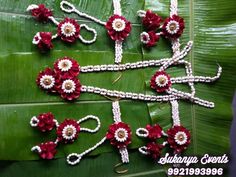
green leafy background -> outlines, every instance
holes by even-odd
[[[107,35],[103,27],[72,14],[68,15],[61,12],[59,8],[60,0],[49,0],[45,2],[41,0],[0,0],[0,126],[0,176],[9,177],[19,176],[24,177],[32,176],[36,177],[47,176],[94,176],[98,177],[125,176],[166,176],[166,169],[137,153],[137,148],[146,142],[138,138],[133,134],[133,141],[130,150],[130,164],[120,168],[130,170],[125,174],[120,175],[114,172],[113,167],[121,161],[118,152],[110,146],[108,142],[103,145],[91,154],[83,159],[79,165],[72,167],[66,164],[65,156],[72,152],[81,152],[92,146],[104,136],[108,126],[112,123],[111,100],[94,94],[83,93],[78,101],[74,103],[66,103],[58,97],[46,94],[39,90],[35,84],[35,80],[38,72],[47,66],[51,66],[58,57],[69,56],[75,58],[81,65],[110,64],[114,62],[114,45]],[[223,72],[220,80],[212,84],[196,84],[197,96],[215,102],[215,109],[209,109],[180,100],[180,114],[182,124],[192,131],[192,143],[185,154],[200,155],[207,153],[217,155],[221,155],[229,152],[229,131],[232,117],[231,102],[235,87],[236,23],[235,0],[180,0],[179,5],[179,14],[186,19],[186,28],[184,34],[181,38],[181,42],[184,46],[188,40],[194,40],[194,47],[186,59],[192,63],[194,74],[212,76],[216,73],[217,63],[223,67]],[[81,133],[79,139],[73,145],[59,145],[58,152],[55,160],[47,161],[40,160],[30,149],[35,144],[54,138],[54,131],[50,134],[42,134],[29,126],[29,121],[32,116],[49,111],[53,112],[58,120],[62,121],[66,117],[78,119],[89,114],[96,115],[101,119],[102,129],[96,134]],[[80,42],[68,46],[59,40],[54,41],[54,48],[50,53],[41,54],[31,42],[35,33],[39,31],[49,31],[56,32],[56,27],[51,24],[42,24],[35,21],[25,10],[28,5],[34,3],[45,3],[48,8],[54,9],[54,15],[60,20],[67,16],[74,17],[81,23],[85,23],[97,30],[99,39],[92,45],[85,45]],[[124,52],[123,63],[143,60],[164,58],[171,55],[171,47],[167,40],[161,39],[156,47],[149,50],[142,47],[139,41],[139,34],[143,31],[136,13],[140,9],[151,9],[165,18],[169,13],[169,1],[163,0],[121,0],[123,15],[133,23],[133,31],[124,44]],[[79,78],[83,85],[91,85],[111,89],[144,93],[153,93],[148,85],[149,79],[157,68],[148,68],[139,70],[116,72],[80,74]],[[121,105],[122,119],[131,125],[133,132],[139,127],[143,127],[148,123],[159,123],[165,130],[171,127],[170,105],[166,103],[147,103],[138,101],[122,100]],[[71,0],[79,9],[105,21],[113,13],[112,0]],[[184,67],[175,67],[167,70],[173,76],[184,75]],[[84,123],[84,126],[95,127],[94,121]],[[175,88],[190,90],[187,86],[179,85]],[[89,38],[91,36],[82,30],[83,35]]]

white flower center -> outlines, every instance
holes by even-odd
[[[76,132],[77,132],[75,127],[72,125],[68,125],[64,127],[62,133],[63,138],[67,140],[70,140],[74,138],[76,134]]]
[[[146,44],[150,41],[150,37],[148,33],[146,32],[142,32],[140,35],[141,42],[145,44]]]
[[[40,80],[40,85],[45,89],[50,89],[54,86],[55,82],[55,78],[53,76],[49,75],[45,75],[41,77]]]
[[[115,132],[115,136],[114,134],[116,140],[119,142],[123,142],[127,140],[128,136],[128,133],[126,129],[122,128],[118,128]]]
[[[182,145],[186,143],[188,138],[185,132],[181,131],[180,131],[176,133],[174,138],[176,143],[180,145]]]
[[[41,39],[40,33],[39,32],[37,33],[36,34],[33,39],[32,43],[37,45],[40,41]]]
[[[169,21],[166,27],[167,32],[171,34],[176,34],[178,32],[179,28],[179,23],[176,21],[173,20]]]
[[[126,25],[124,20],[117,18],[119,19],[114,19],[114,21],[112,23],[112,27],[114,30],[119,32],[124,30]]]
[[[62,59],[64,60],[60,60],[58,63],[58,68],[62,71],[69,71],[67,70],[71,69],[72,65],[72,62],[71,61],[67,59]]]
[[[168,80],[167,76],[163,75],[158,75],[160,76],[157,76],[155,80],[156,84],[160,87],[164,87],[168,84]]]
[[[75,91],[76,85],[77,84],[73,83],[75,82],[69,79],[67,80],[65,80],[62,84],[62,90],[66,93],[71,93]]]
[[[75,26],[71,23],[69,22],[64,23],[61,27],[61,30],[62,34],[66,36],[66,37],[70,37],[74,35],[75,35],[76,30]]]

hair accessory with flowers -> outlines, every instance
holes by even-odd
[[[113,13],[106,22],[100,20],[85,13],[80,12],[74,5],[67,1],[61,1],[60,6],[63,11],[67,13],[75,13],[80,16],[84,17],[93,21],[98,24],[105,26],[106,29],[108,34],[113,41],[115,41],[115,63],[121,63],[122,59],[122,55],[123,51],[122,46],[123,41],[128,37],[131,31],[132,27],[130,22],[123,16],[122,15],[121,9],[120,0],[113,0],[114,11]]]
[[[112,145],[117,148],[118,148],[119,152],[121,155],[121,159],[122,163],[129,163],[129,156],[128,152],[127,147],[131,142],[131,129],[128,124],[125,123],[121,121],[121,115],[119,103],[120,102],[116,101],[112,103],[112,107],[114,123],[110,125],[105,137],[104,137],[96,144],[95,145],[84,152],[79,154],[80,153],[74,153],[70,154],[67,156],[67,160],[68,164],[73,165],[75,165],[79,163],[82,157],[83,156],[94,150],[101,145],[107,140],[109,140],[111,145]]]
[[[54,23],[57,27],[57,34],[53,35],[52,34],[51,32],[37,32],[33,39],[32,43],[38,46],[38,47],[41,51],[45,51],[49,50],[53,48],[52,40],[58,38],[68,43],[73,43],[78,39],[80,39],[83,43],[88,44],[95,42],[97,35],[97,33],[95,29],[89,27],[85,24],[79,24],[75,19],[69,18],[65,18],[63,21],[59,22],[53,17],[53,13],[50,9],[46,8],[44,4],[34,5],[36,4],[32,4],[28,6],[27,11],[30,11],[32,16],[36,19],[41,22],[45,22],[50,21]],[[81,28],[85,28],[88,31],[93,33],[94,35],[93,39],[89,40],[84,39],[81,35],[80,32]]]
[[[59,124],[52,113],[48,112],[49,113],[44,113],[40,114],[37,116],[33,116],[30,121],[30,125],[37,128],[42,132],[50,131],[55,128],[56,128],[56,133],[57,137],[55,141],[53,141],[45,142],[33,147],[31,150],[37,152],[41,158],[46,159],[52,159],[55,155],[57,151],[56,152],[56,148],[60,142],[65,144],[72,143],[78,138],[80,132],[84,132],[93,133],[97,132],[100,128],[101,124],[99,118],[95,116],[91,115],[89,115],[77,121],[73,119],[66,119],[61,123]],[[85,121],[90,120],[88,119],[94,120],[97,122],[97,126],[93,129],[85,128],[80,126],[81,123]]]

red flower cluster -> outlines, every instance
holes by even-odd
[[[159,124],[156,124],[152,126],[151,125],[147,125],[146,128],[146,129],[148,132],[148,138],[152,140],[155,140],[162,137],[162,129]]]
[[[122,16],[116,15],[114,15],[110,17],[105,26],[108,32],[108,33],[112,40],[117,40],[121,41],[125,39],[129,34],[131,30],[132,29],[131,24],[127,19]]]
[[[140,39],[141,37],[141,41],[146,47],[150,48],[149,47],[155,46],[159,39],[160,35],[162,35],[172,40],[172,39],[176,39],[180,37],[182,34],[185,27],[184,21],[183,18],[179,17],[180,16],[174,15],[164,20],[164,22],[161,28],[161,30],[160,27],[162,22],[162,18],[157,14],[153,13],[152,11],[148,10],[142,20],[142,23],[148,32],[146,32],[141,33]],[[156,33],[157,30],[160,30],[160,32],[161,33]]]
[[[111,125],[110,125],[109,129],[106,135],[106,137],[109,141],[110,140],[111,145],[116,146],[118,148],[127,147],[131,142],[131,130],[128,124],[126,124],[122,122],[117,122],[119,123],[115,123]]]
[[[63,122],[58,126],[57,131],[57,133],[56,131],[58,137],[58,141],[66,143],[73,143],[78,137],[78,135],[80,131],[80,126],[77,122],[76,120],[70,119],[65,119],[64,122]]]
[[[51,41],[52,41],[52,36],[51,32],[38,32],[34,37],[32,43],[38,46],[38,47],[41,51],[45,51],[49,50],[53,48],[53,45]]]
[[[75,19],[65,18],[63,21],[58,24],[58,27],[57,34],[61,39],[62,40],[66,42],[72,43],[76,41],[77,37],[78,39],[80,35],[80,25],[77,23]]]
[[[43,132],[50,131],[55,127],[54,115],[53,114],[49,112],[50,113],[47,113],[39,114],[37,118],[38,120],[37,126],[39,130]]]
[[[80,96],[81,86],[81,85],[77,77],[79,74],[80,68],[79,70],[79,65],[76,60],[74,60],[68,57],[63,57],[65,58],[58,59],[54,64],[54,70],[47,68],[43,71],[40,72],[36,80],[37,85],[42,89],[47,91],[50,92],[55,92],[60,94],[63,99],[71,101],[72,100],[76,99]]]
[[[33,16],[39,21],[40,21],[44,22],[48,20],[48,16],[49,17],[53,15],[51,10],[46,8],[44,4],[40,4],[38,5],[34,5],[34,7],[28,9],[31,11],[32,16]]]
[[[158,29],[156,28],[159,28],[162,21],[162,19],[159,15],[154,13],[150,10],[149,9],[146,13],[145,17],[142,19],[142,23],[147,30],[150,31],[154,30],[154,31]]]
[[[160,92],[164,92],[170,88],[171,86],[170,76],[164,71],[157,71],[152,77],[150,83],[151,88],[155,90],[160,93]]]
[[[167,140],[171,148],[174,149],[174,153],[180,153],[187,148],[187,147],[190,143],[190,131],[185,128],[182,126],[175,126],[171,128],[167,131],[168,137],[168,139]]]
[[[146,145],[146,150],[149,156],[153,158],[154,159],[158,159],[161,155],[161,151],[163,147],[163,146],[158,144],[154,142],[151,142]]]
[[[176,15],[172,15],[174,16],[167,18],[164,22],[162,29],[163,35],[168,38],[171,39],[175,39],[179,38],[182,34],[185,27],[184,19]]]
[[[57,153],[56,146],[58,145],[51,141],[43,143],[42,142],[39,146],[40,150],[39,155],[42,159],[53,159],[55,155]]]

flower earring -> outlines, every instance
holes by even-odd
[[[165,38],[171,39],[169,40],[174,40],[178,38],[182,35],[185,25],[183,18],[175,14],[168,18],[163,21],[161,17],[157,14],[154,13],[150,10],[146,11],[140,10],[137,12],[138,16],[142,18],[142,23],[147,32],[142,32],[140,35],[140,39],[143,44],[148,48],[155,46],[159,39],[162,34]],[[160,23],[164,22],[163,23],[163,24]],[[158,31],[160,32],[155,32]]]
[[[28,6],[27,11],[30,11],[32,16],[36,18],[38,21],[43,22],[48,22],[49,20],[57,26],[57,34],[53,35],[52,34],[51,32],[38,32],[34,37],[32,43],[38,46],[38,47],[41,51],[45,51],[49,50],[53,48],[52,40],[58,38],[59,38],[63,41],[69,43],[73,43],[78,39],[80,39],[83,43],[88,44],[95,42],[97,35],[97,33],[95,29],[91,28],[84,24],[80,24],[74,19],[69,18],[65,18],[63,21],[59,22],[53,17],[53,14],[51,10],[45,7],[46,6],[42,4],[38,5],[32,4]],[[94,36],[92,40],[87,40],[82,37],[80,33],[81,28],[85,28],[87,31],[91,32],[95,35]]]
[[[99,118],[95,116],[91,115],[89,115],[77,121],[73,119],[66,119],[61,123],[59,124],[52,113],[48,112],[50,113],[44,113],[40,114],[37,116],[32,117],[30,124],[32,127],[38,128],[41,132],[45,132],[50,131],[54,128],[56,128],[56,133],[57,137],[55,141],[53,141],[45,142],[31,148],[33,149],[30,150],[37,152],[42,159],[52,159],[55,155],[57,151],[56,152],[56,148],[60,142],[65,144],[72,143],[78,138],[80,132],[96,133],[100,128],[101,124]],[[88,119],[94,120],[97,122],[97,126],[93,129],[85,128],[80,126],[81,123],[85,121],[90,120]]]

